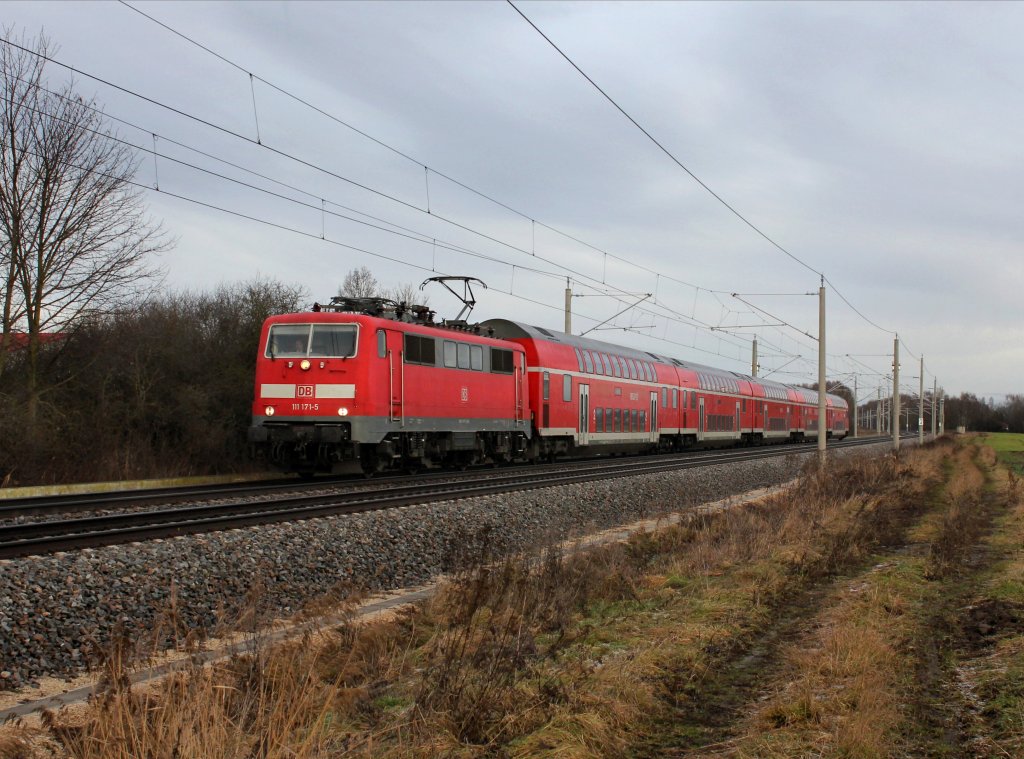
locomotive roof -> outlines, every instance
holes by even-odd
[[[493,329],[495,337],[504,338],[528,338],[548,341],[576,348],[599,351],[631,358],[656,361],[688,370],[731,379],[737,379],[755,383],[765,387],[772,387],[793,391],[803,395],[805,402],[813,403],[817,401],[817,391],[792,386],[770,380],[766,380],[735,372],[623,346],[545,328],[505,319],[492,319],[481,322],[480,326]],[[848,406],[842,397],[828,393],[826,397],[833,401],[833,405]]]

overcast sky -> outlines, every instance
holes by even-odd
[[[890,367],[894,331],[903,340],[901,378],[906,391],[917,391],[918,355],[925,354],[926,384],[993,397],[1024,390],[1024,159],[1024,3],[595,3],[517,2],[518,7],[614,100],[708,187],[805,266],[789,257],[737,217],[651,142],[505,2],[139,3],[134,6],[238,66],[226,62],[119,3],[7,3],[2,16],[21,33],[45,32],[59,49],[54,59],[75,67],[78,90],[100,102],[126,140],[165,156],[140,153],[139,173],[151,210],[178,244],[160,259],[169,289],[201,289],[263,277],[304,286],[311,300],[328,300],[350,269],[367,265],[384,285],[416,284],[438,273],[482,278],[475,318],[507,317],[561,330],[566,275],[575,293],[573,329],[578,335],[625,308],[631,292],[653,296],[589,336],[742,372],[750,371],[750,339],[758,334],[762,375],[793,383],[816,380],[816,352],[818,271],[828,277],[828,372],[871,397]],[[455,316],[461,304],[428,284],[430,303],[443,316]],[[88,74],[177,109],[185,116],[113,88]],[[51,82],[64,80],[69,72],[50,64]],[[296,201],[277,197],[209,173],[236,179]]]

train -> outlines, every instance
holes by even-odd
[[[379,298],[337,297],[311,311],[270,316],[262,327],[256,363],[252,421],[247,434],[253,454],[278,469],[306,476],[360,470],[368,475],[392,470],[413,472],[428,468],[549,461],[557,458],[680,451],[690,449],[817,440],[818,392],[507,319],[491,319],[473,325],[461,320],[436,323],[432,310]],[[839,439],[848,433],[848,405],[842,397],[826,395],[826,435]]]

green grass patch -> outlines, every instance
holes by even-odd
[[[990,433],[981,436],[981,442],[995,450],[1001,463],[1009,467],[1019,474],[1024,474],[1024,434],[1016,433]]]

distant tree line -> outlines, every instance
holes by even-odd
[[[159,296],[113,313],[81,319],[62,334],[39,345],[33,362],[26,347],[9,347],[0,382],[0,480],[8,485],[112,480],[234,472],[253,468],[247,456],[246,430],[250,421],[255,361],[262,322],[271,314],[300,310],[309,296],[300,288],[267,281],[223,286],[209,293],[182,293]],[[36,393],[37,405],[30,411],[28,393]],[[31,371],[37,382],[31,390],[25,381]]]
[[[948,397],[945,402],[945,422],[947,431],[954,431],[958,426],[962,426],[968,431],[996,432],[1001,431],[1024,433],[1024,395],[1016,394],[1008,395],[1004,402],[998,404],[990,399],[987,401],[971,393],[961,393],[960,397]]]

